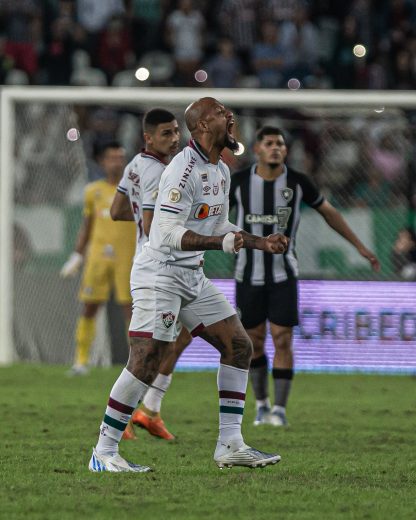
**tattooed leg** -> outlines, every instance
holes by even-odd
[[[220,360],[221,364],[233,366],[233,367],[248,370],[253,351],[252,347],[252,343],[250,339],[237,316],[232,316],[205,328],[200,334],[201,337],[216,348],[220,352],[221,356]]]

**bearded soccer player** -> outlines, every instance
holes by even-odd
[[[242,250],[237,259],[235,275],[236,281],[236,300],[242,323],[253,343],[254,353],[250,368],[250,377],[256,399],[257,413],[254,425],[268,424],[279,426],[287,426],[286,409],[294,373],[294,363],[292,347],[293,327],[298,324],[298,292],[297,288],[298,266],[295,249],[296,233],[299,223],[301,201],[305,203],[320,213],[330,227],[354,246],[359,254],[368,260],[374,270],[379,270],[379,263],[375,255],[364,246],[340,214],[322,195],[309,177],[285,165],[287,149],[283,133],[279,128],[267,126],[258,131],[254,149],[258,161],[250,167],[231,176],[230,205],[237,206],[237,225],[247,232],[274,233],[284,233],[290,240],[289,247],[283,255],[277,256],[261,251]],[[268,361],[264,348],[268,320],[275,349],[272,372],[274,387],[274,404],[271,408],[268,389]]]
[[[185,113],[185,120],[192,137],[190,144],[171,161],[162,174],[149,241],[135,260],[139,276],[132,279],[133,313],[130,329],[130,358],[112,389],[100,430],[99,440],[93,451],[89,466],[90,471],[135,472],[147,472],[151,468],[129,463],[118,454],[118,446],[124,430],[134,409],[154,380],[167,345],[176,339],[178,319],[194,336],[198,335],[215,347],[221,356],[217,379],[220,403],[219,434],[213,459],[219,467],[243,466],[260,467],[278,462],[281,455],[262,452],[244,444],[241,428],[252,348],[252,343],[236,314],[235,310],[214,284],[205,277],[202,267],[204,250],[222,250],[227,254],[234,254],[243,248],[260,250],[280,254],[287,249],[288,239],[279,233],[264,237],[252,235],[231,224],[228,218],[228,203],[230,184],[230,171],[219,156],[225,147],[236,149],[238,144],[232,134],[234,120],[232,112],[214,98],[203,98],[189,105]]]
[[[106,178],[90,183],[85,187],[84,219],[78,234],[75,250],[61,269],[61,276],[65,278],[76,275],[85,260],[83,276],[79,297],[84,306],[76,328],[76,346],[74,364],[70,373],[74,375],[82,375],[88,373],[89,352],[95,336],[95,324],[97,312],[101,305],[108,301],[113,290],[116,301],[123,309],[127,324],[131,317],[130,272],[135,250],[135,227],[132,222],[118,223],[113,222],[110,215],[110,208],[119,182],[122,176],[126,161],[124,148],[117,142],[109,142],[100,149],[98,159]]]
[[[123,177],[118,186],[110,212],[113,220],[135,220],[137,227],[137,241],[136,256],[140,253],[149,235],[161,176],[172,156],[177,153],[179,144],[179,128],[175,116],[167,110],[156,108],[147,112],[143,119],[143,125],[145,148],[141,153],[137,154],[124,170]],[[168,431],[160,415],[162,398],[170,385],[173,371],[179,356],[192,339],[188,331],[183,328],[176,342],[167,348],[157,376],[150,386],[143,400],[142,407],[134,412],[132,419],[133,423],[145,429],[151,434],[167,440],[173,440],[175,436]],[[136,263],[131,275],[134,280],[140,277],[140,271]],[[126,429],[123,438],[130,439],[130,429]]]

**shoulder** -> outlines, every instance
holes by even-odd
[[[287,175],[288,179],[290,179],[295,183],[300,184],[301,186],[305,184],[315,184],[310,176],[306,174],[293,169],[294,168],[287,167]]]
[[[248,180],[250,176],[251,170],[251,166],[240,170],[239,170],[232,174],[231,179],[231,181],[232,185],[236,187],[242,184],[243,182]]]

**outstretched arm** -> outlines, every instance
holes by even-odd
[[[321,205],[316,208],[326,221],[329,226],[354,246],[360,255],[367,259],[371,265],[372,269],[376,272],[380,270],[380,264],[375,254],[366,248],[349,226],[343,217],[328,201],[324,201]]]

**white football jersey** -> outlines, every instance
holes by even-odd
[[[172,223],[176,223],[187,229],[206,236],[215,236],[223,233],[217,232],[224,223],[228,221],[228,216],[230,180],[230,172],[228,166],[221,160],[216,164],[211,164],[196,142],[191,140],[190,144],[177,154],[166,168],[162,175],[159,187],[159,193],[156,203],[153,222],[150,233],[149,240],[146,246],[149,255],[165,262],[183,266],[198,266],[203,258],[204,251],[183,251],[175,249],[163,243],[159,223],[161,214],[172,219]]]
[[[137,237],[136,256],[141,250],[144,244],[147,240],[143,227],[143,209],[154,210],[161,176],[166,166],[157,156],[146,151],[135,156],[131,162],[126,167],[124,171],[123,176],[118,186],[117,190],[127,196],[128,196],[137,227]]]

